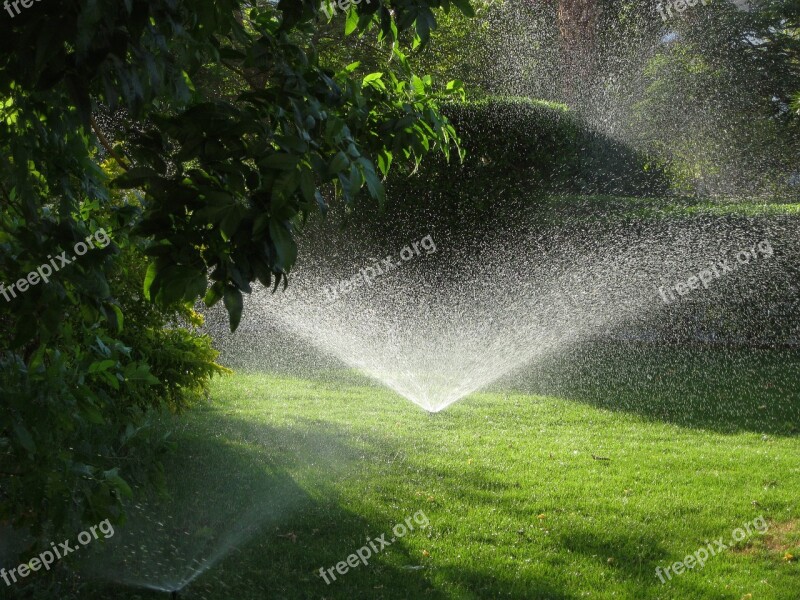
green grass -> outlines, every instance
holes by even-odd
[[[796,355],[696,351],[690,356],[665,350],[616,356],[613,365],[589,352],[572,371],[559,397],[531,394],[532,383],[509,383],[492,392],[475,394],[433,417],[393,393],[354,376],[313,380],[257,374],[240,374],[215,382],[211,402],[182,416],[178,452],[170,460],[166,472],[174,497],[154,509],[160,519],[173,518],[177,540],[174,555],[220,544],[223,533],[257,524],[252,531],[233,537],[234,549],[191,584],[187,597],[252,599],[273,598],[379,599],[410,598],[451,599],[519,598],[538,599],[616,598],[633,599],[797,599],[800,592],[800,563],[783,559],[787,552],[800,557],[800,380]],[[430,524],[402,538],[328,586],[315,573],[345,560],[370,538],[377,538],[422,509]],[[655,567],[669,565],[722,536],[727,543],[733,531],[762,515],[770,528],[661,585]],[[115,586],[85,590],[80,597],[125,599],[162,597]],[[137,545],[158,545],[143,531],[130,539]]]
[[[563,212],[571,220],[600,220],[635,217],[646,219],[677,218],[695,218],[703,216],[751,217],[795,217],[800,214],[800,203],[775,199],[771,201],[742,198],[717,199],[686,197],[634,197],[624,196],[551,194],[539,200],[539,204],[559,213]]]

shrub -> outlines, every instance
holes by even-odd
[[[36,286],[8,302],[0,298],[0,399],[0,520],[32,535],[34,545],[74,534],[86,524],[108,519],[123,521],[122,499],[132,496],[131,482],[155,486],[162,476],[158,457],[169,448],[164,438],[155,438],[149,425],[160,410],[182,408],[206,386],[211,376],[226,371],[214,362],[217,355],[208,338],[193,331],[200,319],[187,304],[161,308],[145,300],[140,292],[146,264],[142,241],[124,235],[139,217],[137,205],[113,198],[101,213],[96,204],[83,203],[81,217],[73,223],[75,230],[56,219],[44,205],[34,219],[23,219],[11,211],[0,216],[0,282],[14,281],[63,249],[72,250],[74,238],[85,239],[86,233],[104,229],[113,241],[106,247],[93,249]]]

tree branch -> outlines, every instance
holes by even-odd
[[[91,126],[97,137],[100,143],[107,152],[117,163],[122,168],[126,171],[130,168],[123,163],[120,157],[114,150],[110,143],[98,126],[94,117],[94,115],[91,115]]]

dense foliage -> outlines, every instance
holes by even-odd
[[[398,41],[401,37],[422,48],[436,24],[432,10],[455,6],[469,14],[468,0],[395,0],[354,6],[347,14],[346,32],[370,33],[384,42],[392,63],[379,72],[364,71],[356,61],[335,71],[321,65],[313,35],[324,24],[315,1],[301,0],[274,2],[153,0],[69,0],[39,3],[4,21],[0,50],[0,278],[8,287],[64,251],[71,256],[77,244],[102,228],[111,242],[77,257],[48,281],[17,287],[24,292],[0,304],[0,519],[28,529],[43,541],[56,539],[59,531],[74,533],[80,520],[95,522],[107,516],[121,518],[121,498],[131,494],[130,480],[158,476],[151,459],[164,446],[148,438],[147,417],[157,407],[181,408],[190,393],[201,391],[211,375],[220,372],[208,339],[192,331],[199,320],[190,308],[199,297],[211,304],[223,299],[235,329],[241,316],[243,295],[254,281],[283,285],[297,255],[293,236],[305,213],[327,207],[328,198],[351,202],[361,191],[382,202],[383,180],[394,161],[416,163],[433,148],[449,156],[456,132],[436,108],[438,96],[463,94],[457,81],[437,89],[431,78],[414,75]]]
[[[792,103],[800,87],[800,3],[794,0],[756,0],[749,11],[738,10],[730,3],[716,3],[667,22],[662,33],[669,32],[643,68],[644,95],[635,104],[633,126],[650,145],[678,165],[676,183],[688,186],[692,180],[703,180],[705,189],[730,194],[787,194],[786,183],[797,170],[800,153],[800,113]]]

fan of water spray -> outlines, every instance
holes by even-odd
[[[187,588],[201,585],[196,580],[238,548],[271,525],[275,527],[304,506],[306,494],[293,476],[274,468],[272,455],[283,436],[293,436],[291,431],[281,432],[268,428],[246,428],[237,421],[227,421],[221,414],[203,430],[191,429],[189,435],[181,437],[181,453],[171,457],[165,466],[167,472],[180,473],[180,480],[169,480],[159,494],[149,495],[126,507],[127,524],[105,542],[103,552],[88,559],[81,567],[85,573],[136,588],[175,594]],[[315,458],[326,451],[315,446],[307,452]],[[168,429],[187,427],[168,419],[166,425]],[[337,465],[328,470],[335,473]]]
[[[304,247],[302,265],[284,294],[258,289],[247,302],[241,331],[231,336],[224,333],[225,314],[217,313],[210,318],[216,337],[230,358],[248,354],[250,364],[258,364],[258,354],[281,352],[281,342],[266,332],[266,325],[279,325],[288,336],[299,336],[323,351],[379,381],[426,410],[437,412],[526,364],[550,357],[586,340],[659,316],[665,305],[657,290],[663,282],[684,277],[716,257],[753,245],[753,231],[719,221],[712,228],[696,224],[655,224],[596,228],[590,232],[563,227],[534,235],[502,235],[463,246],[449,246],[447,236],[430,233],[401,247],[371,246],[365,231],[358,240],[339,231]],[[383,261],[395,266],[375,275],[374,268]],[[414,246],[424,239],[431,250],[416,252]]]

